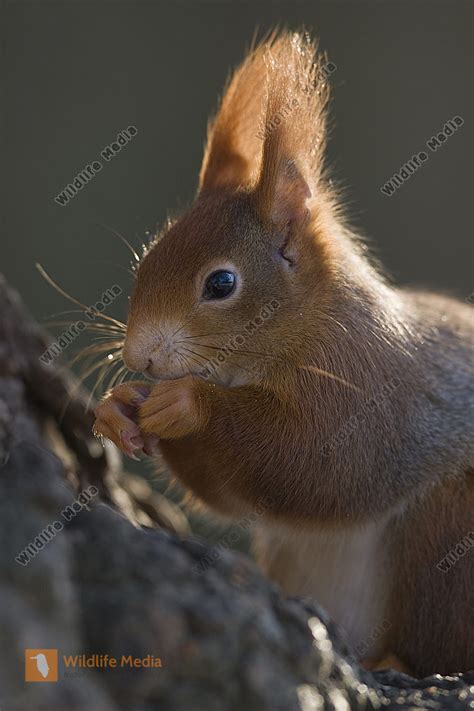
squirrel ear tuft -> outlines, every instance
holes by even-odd
[[[298,200],[312,191],[321,175],[326,134],[325,123],[329,92],[323,59],[307,35],[285,32],[279,35],[275,33],[251,50],[241,67],[236,70],[227,88],[216,116],[209,126],[207,144],[200,174],[199,187],[200,192],[216,189],[256,189],[267,202],[274,190],[285,198],[286,209],[298,209]]]
[[[244,62],[234,73],[229,81],[216,116],[208,125],[208,137],[199,179],[199,192],[221,188],[236,189],[246,187],[254,180],[258,170],[262,148],[262,142],[258,135],[265,103],[266,75],[265,53],[269,43],[273,41],[274,34],[267,41],[251,49]]]
[[[322,62],[323,58],[317,54],[316,48],[306,35],[295,33],[282,36],[266,48],[267,88],[265,113],[260,133],[263,138],[262,156],[256,188],[257,208],[263,219],[281,225],[290,222],[300,222],[308,213],[307,201],[318,192],[322,184],[326,128],[326,109],[329,96],[329,90]]]

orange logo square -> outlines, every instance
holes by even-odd
[[[30,682],[56,682],[58,679],[58,649],[25,649],[25,681]]]

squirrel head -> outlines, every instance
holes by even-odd
[[[285,34],[272,37],[252,50],[241,67],[233,75],[216,116],[210,124],[197,197],[192,207],[151,244],[139,265],[132,294],[123,357],[128,368],[161,379],[174,379],[190,373],[220,384],[237,385],[264,379],[284,361],[302,358],[312,332],[324,334],[326,315],[333,301],[336,268],[328,238],[332,225],[333,199],[323,178],[323,155],[326,133],[325,121],[328,92],[326,65],[306,35]]]

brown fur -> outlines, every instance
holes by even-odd
[[[407,664],[421,675],[428,675],[435,670],[443,675],[457,670],[465,670],[473,667],[474,627],[474,590],[472,569],[474,550],[474,477],[472,471],[464,475],[436,486],[428,496],[413,499],[404,517],[395,523],[392,546],[396,573],[391,600],[391,615],[394,622],[390,644]],[[439,563],[468,533],[472,531],[472,550],[467,550],[445,573],[438,567]]]
[[[446,298],[397,290],[387,284],[367,260],[344,221],[324,174],[325,112],[329,90],[320,72],[321,60],[306,37],[282,34],[257,47],[234,76],[210,132],[200,179],[200,192],[193,206],[152,244],[139,267],[131,304],[123,359],[131,370],[148,371],[161,382],[149,387],[149,398],[133,412],[124,410],[123,394],[113,395],[100,406],[96,429],[123,447],[123,432],[141,449],[145,436],[160,436],[160,448],[172,471],[201,499],[224,514],[240,515],[265,501],[265,520],[301,531],[339,530],[385,520],[384,550],[390,553],[381,571],[393,600],[386,613],[393,622],[390,646],[415,672],[456,671],[474,666],[468,595],[474,584],[471,552],[440,581],[436,563],[467,530],[474,503],[472,476],[466,473],[472,465],[472,319],[469,307]],[[229,261],[240,276],[239,294],[219,303],[204,303],[200,296],[205,275]],[[203,367],[237,334],[246,334],[244,344],[230,351],[210,377],[203,377]],[[278,305],[250,335],[247,328],[271,303]],[[281,122],[271,120],[287,111],[288,101],[294,109]],[[282,573],[278,581],[288,590],[292,584]]]

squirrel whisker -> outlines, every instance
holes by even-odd
[[[110,336],[120,336],[125,335],[123,329],[118,329],[114,327],[109,324],[85,324],[85,328],[83,328],[83,331],[96,331],[104,333]],[[71,321],[47,321],[48,326],[71,326]]]
[[[300,365],[299,368],[327,377],[336,381],[359,392],[362,392],[362,389],[346,380],[345,379],[330,372],[311,365]]]
[[[36,266],[42,277],[57,291],[67,299],[73,303],[81,307],[86,313],[91,308],[73,297],[55,282],[49,275],[41,265],[37,262]],[[95,313],[95,316],[105,319],[126,330],[126,324],[112,317],[100,312]]]
[[[110,340],[104,343],[95,343],[85,347],[79,351],[69,363],[69,368],[71,366],[83,358],[93,355],[102,353],[106,351],[110,351],[110,353],[115,353],[122,350],[123,341],[110,341]],[[109,361],[113,359],[108,358]]]
[[[135,261],[138,263],[140,262],[140,258],[138,254],[127,239],[120,233],[118,231],[103,223],[95,223],[102,227],[110,232],[116,236],[125,244],[132,254]]]

